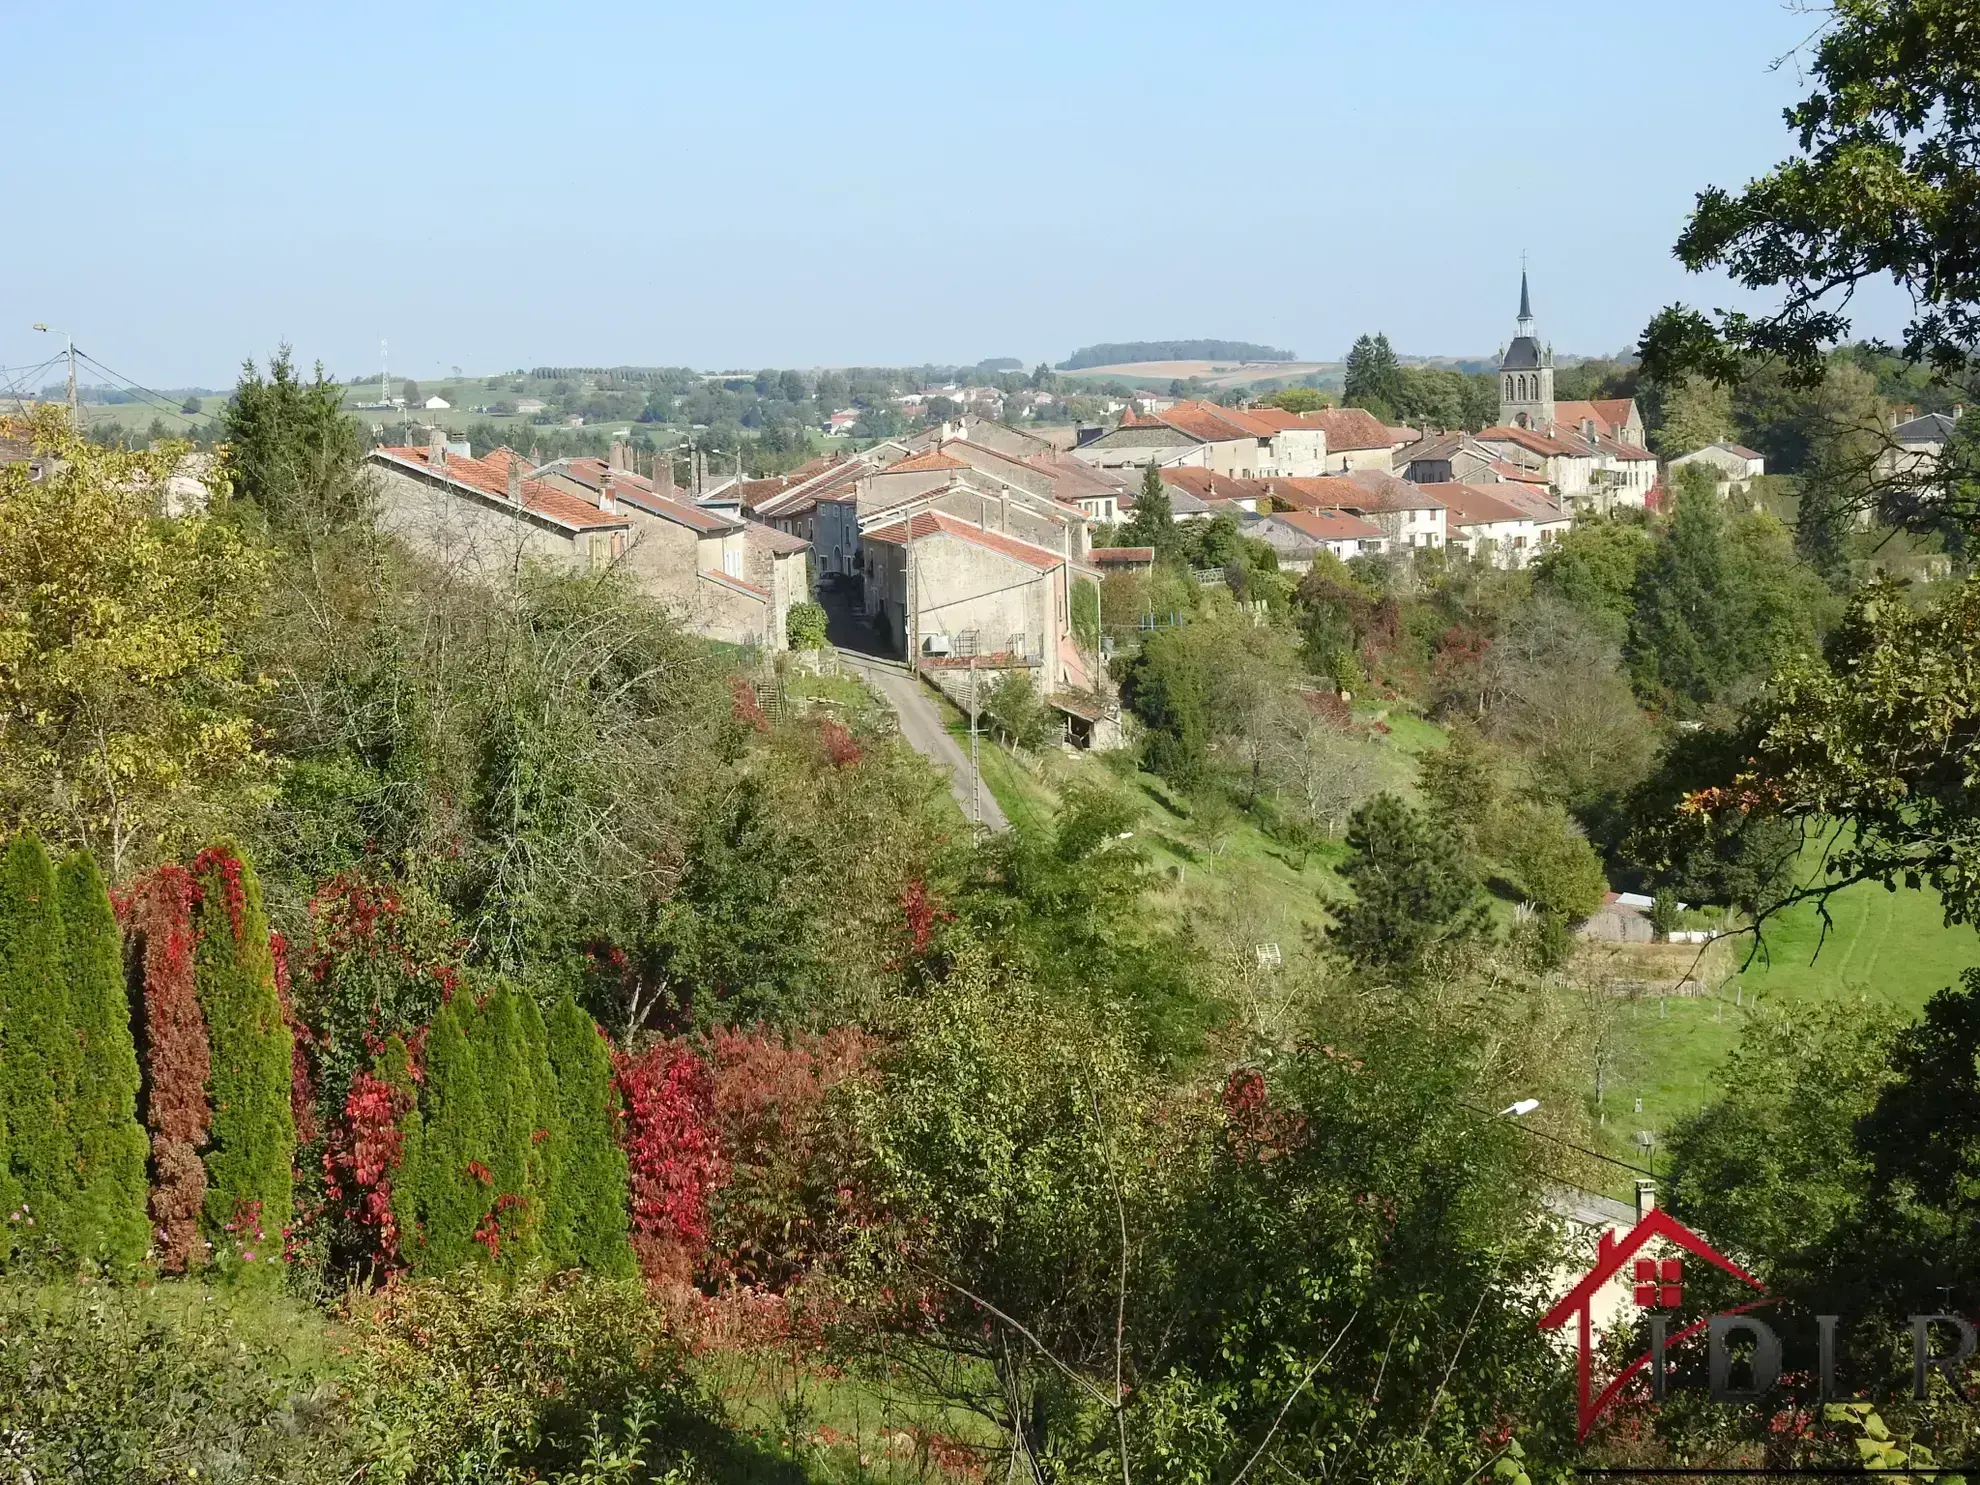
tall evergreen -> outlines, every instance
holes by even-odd
[[[1351,818],[1347,839],[1349,854],[1339,871],[1354,894],[1354,902],[1338,911],[1329,938],[1333,950],[1357,970],[1383,979],[1410,980],[1442,950],[1489,931],[1489,918],[1459,843],[1393,794],[1383,793],[1361,806]]]
[[[6,1213],[15,1252],[34,1257],[52,1256],[65,1237],[65,1226],[75,1194],[75,1167],[66,1111],[75,1089],[78,1058],[63,968],[63,939],[54,868],[39,840],[27,834],[15,836],[0,859],[0,1114],[7,1132]]]
[[[1646,692],[1662,691],[1696,705],[1713,701],[1744,667],[1741,652],[1750,627],[1736,556],[1729,543],[1726,524],[1710,473],[1698,465],[1681,470],[1669,530],[1639,574],[1636,607],[1631,627],[1629,665],[1639,685]]]
[[[483,1084],[488,1109],[487,1142],[482,1159],[492,1174],[491,1193],[493,1200],[486,1217],[490,1254],[503,1268],[514,1271],[529,1267],[538,1256],[543,1199],[543,1144],[549,1135],[539,1115],[539,1103],[550,1082],[543,1024],[532,1000],[498,981],[482,1008]]]
[[[1177,550],[1179,539],[1173,518],[1172,505],[1168,491],[1155,464],[1151,462],[1145,469],[1132,516],[1123,528],[1120,540],[1123,545],[1152,547],[1159,556],[1170,556]]]
[[[553,1006],[546,1021],[561,1143],[557,1163],[558,1176],[546,1221],[545,1258],[558,1267],[579,1266],[599,1275],[629,1276],[636,1270],[628,1236],[628,1163],[617,1136],[621,1104],[607,1045],[591,1018],[568,994]]]
[[[147,1161],[148,1141],[136,1115],[140,1078],[124,978],[119,929],[96,861],[85,851],[68,857],[57,873],[57,897],[64,938],[64,975],[79,1062],[69,1114],[78,1190],[71,1209],[66,1238],[71,1252],[122,1267],[141,1261],[149,1244]]]
[[[475,1251],[472,1241],[490,1201],[480,1154],[487,1120],[478,1053],[479,1010],[466,995],[457,995],[435,1016],[426,1036],[418,1139],[407,1146],[395,1206],[401,1230],[401,1249],[414,1271],[425,1274],[448,1274],[467,1266]]]
[[[296,1138],[291,1101],[293,1042],[282,1013],[259,886],[252,868],[228,846],[203,852],[193,865],[201,896],[196,915],[195,988],[210,1036],[212,1124],[204,1159],[208,1179],[202,1226],[215,1254],[237,1256],[247,1271],[279,1273],[284,1231],[291,1219]]]

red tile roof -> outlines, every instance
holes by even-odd
[[[1281,478],[1271,481],[1274,499],[1295,508],[1311,510],[1342,509],[1369,511],[1390,511],[1443,508],[1443,501],[1423,487],[1369,470],[1356,473],[1376,473],[1380,480],[1364,482],[1348,475],[1316,477]]]
[[[886,467],[884,473],[897,473],[958,470],[972,467],[965,462],[938,449],[934,449],[906,458]]]
[[[521,482],[522,509],[573,530],[622,529],[629,525],[623,516],[607,516],[589,503],[547,483],[527,478]],[[481,460],[455,455],[445,456],[444,473],[452,482],[498,498],[505,506],[508,501],[508,475],[510,461],[524,462],[512,451],[502,447]],[[379,447],[372,454],[432,477],[442,471],[431,463],[428,449],[407,447]]]
[[[1327,541],[1377,538],[1385,535],[1380,527],[1364,519],[1340,510],[1296,511],[1277,513],[1271,519],[1316,540]]]
[[[1492,487],[1456,482],[1425,485],[1421,488],[1442,500],[1448,512],[1447,523],[1461,527],[1532,519],[1530,514],[1491,492]]]
[[[1489,462],[1490,469],[1504,481],[1537,486],[1544,489],[1549,483],[1544,472],[1533,470],[1498,459],[1494,459]]]
[[[1255,420],[1243,411],[1198,401],[1177,403],[1155,416],[1154,421],[1208,442],[1221,442],[1247,438],[1269,438],[1273,431],[1271,427]]]
[[[914,541],[941,534],[971,542],[1022,562],[1040,571],[1049,571],[1063,564],[1064,558],[1059,554],[1023,541],[981,528],[938,511],[924,511],[913,516],[908,523],[897,522],[891,526],[862,533],[862,541],[880,541],[893,545],[902,545],[910,528]]]
[[[745,525],[745,535],[747,543],[776,555],[785,555],[808,550],[812,544],[800,537],[754,521],[747,521]]]
[[[761,600],[769,600],[771,595],[767,590],[722,572],[704,569],[698,572],[698,577],[715,583],[720,586],[732,589]]]
[[[1325,430],[1328,452],[1338,452],[1393,447],[1398,441],[1390,429],[1371,413],[1359,408],[1318,409],[1301,415],[1299,420],[1308,425]]]
[[[1509,443],[1545,457],[1558,456],[1587,456],[1590,451],[1584,446],[1579,447],[1557,438],[1546,436],[1532,430],[1503,425],[1483,429],[1476,437],[1482,443]]]
[[[1156,553],[1154,547],[1130,546],[1116,547],[1098,547],[1091,550],[1088,557],[1094,564],[1103,566],[1121,564],[1153,563]]]

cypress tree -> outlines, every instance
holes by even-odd
[[[94,857],[79,851],[65,860],[57,875],[57,897],[64,938],[64,969],[78,1058],[75,1092],[70,1103],[70,1129],[78,1186],[69,1224],[68,1243],[74,1253],[124,1267],[142,1260],[149,1243],[147,1167],[148,1141],[136,1115],[140,1078],[123,972],[121,938],[112,907]]]
[[[547,1192],[551,1214],[546,1223],[545,1257],[558,1267],[579,1266],[599,1275],[630,1276],[637,1270],[628,1238],[628,1163],[618,1139],[620,1100],[608,1047],[593,1021],[567,994],[552,1007],[547,1024],[548,1054],[555,1085],[558,1143],[555,1185]]]
[[[202,852],[193,865],[201,896],[196,914],[195,988],[207,1025],[211,1051],[209,1082],[213,1120],[204,1160],[208,1177],[203,1226],[216,1254],[237,1255],[247,1272],[278,1273],[284,1233],[291,1217],[296,1139],[291,1100],[293,1041],[283,1017],[258,882],[250,866],[228,846]]]
[[[5,1216],[12,1219],[14,1251],[35,1256],[47,1254],[62,1242],[75,1190],[74,1162],[66,1109],[75,1087],[77,1059],[62,963],[63,940],[53,865],[38,839],[24,833],[13,838],[0,862],[0,1113],[9,1136],[6,1150],[10,1190]]]
[[[472,1240],[490,1203],[488,1170],[478,1153],[485,1142],[486,1112],[477,1043],[482,1014],[465,995],[456,995],[433,1019],[425,1041],[424,1077],[417,1139],[407,1146],[394,1206],[400,1222],[402,1249],[415,1272],[427,1275],[451,1274],[467,1265],[476,1251]]]
[[[538,1256],[543,1187],[538,1093],[550,1083],[542,1021],[533,1003],[499,981],[483,1005],[483,1087],[489,1110],[486,1152],[482,1158],[492,1174],[490,1206],[485,1218],[490,1255],[504,1268],[515,1272],[529,1267]]]

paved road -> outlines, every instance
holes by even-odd
[[[947,731],[937,702],[920,680],[909,675],[900,662],[885,662],[853,650],[840,650],[841,662],[859,673],[898,715],[903,736],[915,749],[948,773],[950,790],[968,820],[972,815],[971,772],[966,754]],[[986,783],[980,791],[983,826],[999,833],[1009,828],[1008,821]]]

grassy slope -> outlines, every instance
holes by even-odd
[[[1980,964],[1980,936],[1967,927],[1945,927],[1936,895],[1928,891],[1887,892],[1875,884],[1859,884],[1838,894],[1829,905],[1833,924],[1824,943],[1819,915],[1811,904],[1793,909],[1769,926],[1763,953],[1748,958],[1749,942],[1740,941],[1740,969],[1717,998],[1642,1000],[1622,1008],[1619,1034],[1622,1062],[1606,1104],[1616,1137],[1624,1140],[1640,1128],[1660,1132],[1713,1097],[1715,1072],[1734,1045],[1753,1004],[1784,1006],[1858,995],[1887,1000],[1914,1015],[1936,990],[1956,982],[1963,970]],[[1805,862],[1811,870],[1817,857],[1811,848]],[[1633,1109],[1637,1097],[1644,1101],[1641,1115]]]

